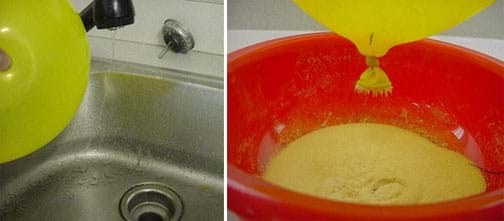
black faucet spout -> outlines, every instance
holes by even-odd
[[[132,0],[95,0],[89,4],[80,14],[81,19],[84,25],[87,32],[91,30],[95,26],[99,29],[111,29],[135,23],[134,22],[134,16],[135,14],[133,5]]]

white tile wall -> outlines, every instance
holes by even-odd
[[[133,0],[136,13],[134,24],[120,29],[116,31],[115,44],[112,43],[113,31],[92,29],[88,34],[92,55],[96,57],[111,58],[118,60],[188,71],[220,78],[224,76],[223,60],[224,50],[224,5],[219,1],[170,0]],[[174,19],[179,21],[189,29],[195,38],[195,48],[187,54],[167,53],[164,58],[158,60],[157,56],[163,48],[164,44],[161,33],[162,25],[166,19]],[[90,0],[70,0],[78,13],[92,1]]]

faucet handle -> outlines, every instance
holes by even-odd
[[[160,59],[170,50],[176,53],[186,53],[194,48],[194,40],[192,35],[189,30],[178,21],[171,19],[165,20],[162,30],[163,38],[166,44],[165,49],[159,54],[158,58]]]
[[[167,43],[163,50],[161,52],[158,56],[158,59],[162,59],[170,49],[171,43]]]

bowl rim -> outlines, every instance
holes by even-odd
[[[305,41],[311,39],[321,38],[321,39],[337,37],[347,39],[332,32],[316,32],[314,33],[307,33],[283,37],[269,40],[250,45],[232,52],[227,55],[227,67],[236,65],[242,56],[248,56],[270,50],[277,47],[295,43],[299,41]],[[424,39],[404,44],[402,45],[413,44],[422,44],[427,47],[434,47],[450,52],[458,52],[455,54],[460,54],[466,57],[469,57],[477,63],[484,65],[493,72],[498,74],[500,77],[504,77],[504,61],[498,59],[489,55],[481,53],[477,51],[454,44],[433,39]],[[393,50],[394,47],[389,50]]]
[[[497,206],[504,206],[504,187],[491,191],[455,200],[436,203],[413,205],[373,205],[359,204],[335,201],[316,197],[292,191],[281,187],[263,180],[258,177],[249,175],[234,165],[228,162],[227,165],[227,189],[254,198],[256,197],[273,204],[280,202],[285,203],[293,207],[302,211],[334,216],[372,217],[377,219],[384,218],[422,218],[448,216],[463,213],[476,212],[485,209]],[[240,49],[228,54],[228,77],[230,74],[229,70],[238,65],[243,57],[247,57],[282,46],[302,41],[312,40],[318,38],[332,38],[341,36],[331,32],[317,32],[284,37],[262,42]],[[459,54],[462,56],[469,57],[476,62],[484,66],[504,79],[504,62],[488,55],[456,45],[436,40],[428,39],[424,39],[413,43],[418,44],[422,44],[427,47],[434,47],[441,50]]]

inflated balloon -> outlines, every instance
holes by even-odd
[[[79,15],[74,11],[67,0],[1,0],[0,5],[0,48],[8,54],[12,62],[10,68],[5,71],[0,71],[0,164],[26,155],[36,150],[46,144],[59,134],[68,124],[78,108],[84,94],[88,79],[90,64],[89,47],[84,28]]]
[[[352,41],[356,46],[361,54],[365,56],[368,69],[362,74],[355,87],[358,92],[388,95],[392,90],[392,85],[384,71],[379,66],[378,58],[386,54],[391,47],[401,44],[421,39],[444,31],[462,22],[492,4],[495,0],[295,0],[299,7],[314,19],[334,32]]]

